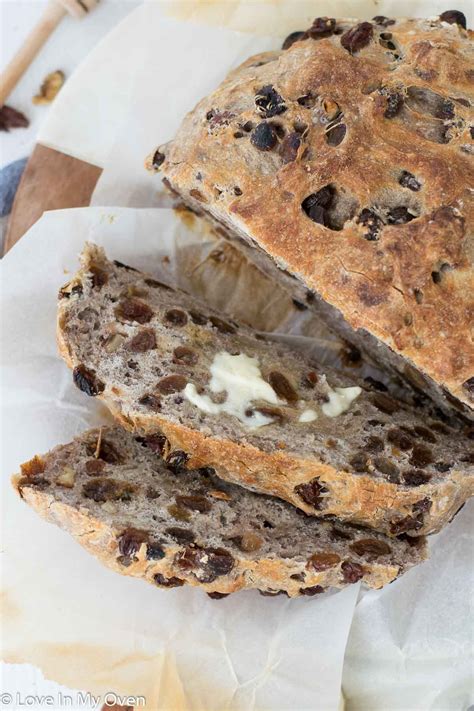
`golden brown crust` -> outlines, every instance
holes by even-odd
[[[11,481],[22,498],[44,519],[59,526],[73,536],[77,542],[109,568],[122,574],[144,579],[160,587],[155,578],[157,574],[166,579],[178,579],[177,587],[183,583],[201,587],[208,593],[217,592],[227,594],[246,588],[265,590],[285,591],[291,597],[300,596],[302,583],[290,577],[295,571],[291,560],[266,558],[255,560],[237,557],[231,573],[220,576],[211,583],[202,583],[191,573],[177,567],[174,560],[181,547],[167,546],[165,557],[159,560],[147,560],[144,543],[134,555],[136,559],[126,568],[117,561],[119,555],[117,531],[91,515],[85,508],[78,509],[55,500],[51,494],[20,483],[25,479],[16,475]],[[364,563],[364,583],[373,588],[379,588],[395,579],[401,571],[398,565],[382,564],[375,562]],[[306,570],[304,588],[315,586],[328,587],[344,587],[346,583],[342,581],[339,564],[325,571]]]
[[[470,186],[474,185],[473,144],[473,52],[469,34],[458,25],[427,21],[398,21],[394,26],[374,28],[374,40],[353,55],[341,46],[340,36],[297,42],[288,51],[250,58],[187,116],[173,143],[166,147],[163,172],[173,188],[185,196],[198,189],[200,206],[253,240],[285,268],[342,313],[353,329],[366,329],[469,408],[473,408],[472,391],[464,385],[474,374],[474,350],[470,331],[474,318],[474,278],[472,269],[474,208]],[[235,138],[236,129],[247,121],[262,121],[255,109],[255,94],[264,85],[272,85],[286,103],[286,111],[269,120],[282,124],[287,132],[296,124],[307,124],[296,159],[284,164],[276,149],[261,152],[251,145],[248,134]],[[310,220],[301,207],[302,200],[329,184],[348,200],[343,229],[335,231]],[[404,224],[386,224],[375,241],[364,238],[367,228],[357,220],[362,210],[374,206],[378,208],[404,206],[420,216]],[[347,132],[339,146],[328,145],[319,112],[322,100],[338,103]],[[389,30],[402,60],[390,62],[376,38]],[[386,117],[390,92],[405,99],[404,107],[392,117]],[[422,185],[414,191],[398,184],[402,171],[409,171]],[[296,99],[311,93],[319,98],[314,108],[302,107]],[[211,127],[206,114],[212,111],[232,114]],[[236,196],[230,188],[237,185],[243,194]],[[413,98],[421,90],[421,100]]]

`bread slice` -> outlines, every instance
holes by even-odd
[[[168,462],[187,462],[190,468],[213,467],[221,478],[287,500],[311,515],[332,516],[393,534],[434,532],[447,522],[473,491],[474,475],[473,454],[464,435],[445,423],[433,420],[428,410],[409,407],[380,392],[368,390],[297,352],[214,312],[182,291],[176,290],[120,263],[108,261],[100,248],[89,244],[82,255],[82,268],[60,292],[58,311],[58,340],[60,352],[73,371],[74,383],[86,393],[103,399],[122,426],[143,436],[161,434],[161,449]]]
[[[329,587],[340,588],[361,580],[370,587],[379,588],[426,558],[426,545],[423,539],[392,540],[379,533],[307,517],[292,506],[275,498],[259,495],[218,479],[211,469],[190,471],[168,464],[156,454],[156,447],[118,427],[88,431],[69,444],[59,446],[44,456],[36,457],[22,466],[22,474],[13,478],[17,491],[42,517],[66,530],[83,546],[109,567],[123,574],[140,577],[163,588],[180,586],[185,583],[202,586],[212,596],[221,596],[245,588],[257,588],[266,594],[313,595]]]
[[[447,411],[456,406],[466,417],[474,417],[474,352],[471,329],[474,316],[473,226],[474,222],[473,104],[472,72],[474,49],[462,13],[452,11],[430,20],[375,18],[372,23],[318,18],[310,29],[285,49],[253,56],[235,70],[185,118],[174,140],[151,154],[147,166],[164,174],[166,184],[192,209],[209,217],[254,263],[288,289],[294,297],[317,311],[335,331],[438,402]]]

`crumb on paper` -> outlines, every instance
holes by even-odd
[[[30,122],[24,114],[10,106],[4,104],[0,109],[0,131],[8,132],[12,129],[17,128],[24,128],[28,127]]]
[[[48,104],[52,102],[65,82],[65,75],[61,70],[57,70],[47,75],[41,85],[39,93],[33,97],[32,101],[36,105]]]
[[[162,261],[163,264],[168,265],[170,264],[170,257],[168,255],[164,255],[166,256],[163,256],[161,261]]]

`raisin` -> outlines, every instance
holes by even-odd
[[[313,596],[317,594],[324,593],[325,591],[323,587],[319,585],[314,586],[305,588],[300,588],[298,592],[302,595],[309,596]]]
[[[441,21],[451,24],[457,24],[464,29],[468,28],[467,27],[466,18],[464,14],[460,11],[454,10],[449,10],[442,13],[439,17]]]
[[[328,221],[326,211],[331,206],[335,193],[333,186],[327,185],[319,190],[318,192],[311,194],[305,198],[301,204],[301,206],[306,215],[312,220],[317,223],[327,226]]]
[[[367,455],[363,452],[359,452],[353,455],[349,461],[349,463],[352,469],[357,472],[366,472],[368,467],[369,460]]]
[[[474,376],[470,378],[463,382],[462,387],[467,393],[470,400],[474,400]]]
[[[128,528],[118,537],[118,547],[121,555],[129,557],[134,555],[139,550],[142,543],[147,541],[149,535],[147,531],[133,528]]]
[[[453,462],[438,462],[434,464],[433,465],[433,466],[437,471],[441,473],[445,473],[449,471],[453,466]]]
[[[281,373],[277,371],[271,371],[268,377],[268,381],[271,386],[279,398],[283,399],[290,403],[295,403],[298,399],[297,393],[286,377]]]
[[[399,406],[397,402],[390,397],[382,393],[377,393],[372,396],[372,403],[381,411],[387,414],[393,414],[399,410]]]
[[[0,108],[0,131],[9,132],[13,128],[25,128],[29,126],[29,121],[24,114],[10,106],[4,104]]]
[[[160,167],[163,163],[165,159],[165,155],[159,150],[156,150],[153,156],[152,161],[152,168],[156,171],[158,171]]]
[[[387,440],[399,449],[403,451],[409,450],[413,445],[413,441],[401,430],[396,428],[392,428],[387,434]]]
[[[311,556],[308,560],[306,568],[314,570],[318,572],[327,570],[335,566],[339,563],[341,559],[337,554],[331,553],[318,553]]]
[[[325,134],[326,140],[328,144],[334,147],[338,146],[343,140],[346,134],[347,129],[346,125],[342,123],[339,123],[335,125],[328,125]]]
[[[414,470],[409,470],[402,473],[402,476],[405,484],[409,486],[419,486],[428,483],[432,476],[428,474],[421,470],[413,469]]]
[[[226,575],[234,568],[235,561],[232,555],[227,551],[221,548],[192,548],[188,547],[182,552],[178,553],[175,559],[176,565],[184,570],[192,571],[201,583],[208,583],[212,582],[219,577]]]
[[[251,408],[247,409],[245,414],[250,417],[256,412],[273,419],[275,423],[282,424],[287,419],[285,415],[282,411],[275,407],[267,406],[259,406],[261,407],[256,407],[252,410]]]
[[[426,497],[416,502],[412,505],[412,510],[417,513],[422,514],[429,512],[432,506],[432,501],[427,497]]]
[[[189,511],[181,508],[175,504],[170,504],[167,509],[168,513],[176,520],[181,521],[188,521],[191,519],[191,515]]]
[[[342,562],[341,569],[342,573],[344,582],[349,584],[353,584],[357,582],[363,578],[364,572],[364,568],[359,564],[348,561]]]
[[[380,93],[386,100],[385,108],[384,113],[384,117],[389,119],[393,118],[398,114],[402,107],[404,102],[403,95],[393,89],[388,89],[384,87],[380,89]]]
[[[180,506],[182,506],[191,510],[200,512],[201,513],[206,513],[210,511],[212,507],[211,503],[205,496],[201,495],[176,495],[176,503]]]
[[[120,301],[115,311],[117,318],[121,320],[135,322],[142,324],[149,322],[153,316],[153,310],[144,302],[135,298],[127,298]]]
[[[193,323],[197,324],[198,325],[205,325],[209,318],[200,313],[195,311],[189,311],[189,315]]]
[[[287,108],[282,97],[280,95],[271,85],[266,85],[256,92],[255,101],[258,112],[265,118],[270,118],[285,112]]]
[[[369,44],[373,36],[373,25],[368,22],[362,22],[357,25],[343,34],[340,39],[342,47],[351,53],[351,54],[360,50]]]
[[[290,48],[294,43],[306,38],[307,34],[303,31],[296,31],[289,34],[284,41],[282,45],[282,50],[286,50]]]
[[[194,533],[190,530],[184,528],[178,527],[170,527],[165,530],[165,533],[178,543],[184,544],[195,543],[195,537]]]
[[[88,270],[92,277],[92,287],[100,290],[108,281],[108,276],[106,272],[95,265],[91,265]]]
[[[159,381],[156,387],[158,391],[164,395],[167,395],[182,391],[187,386],[187,381],[185,377],[180,375],[171,375],[163,378]]]
[[[161,401],[159,397],[151,393],[147,393],[139,398],[138,403],[143,406],[155,412],[159,412],[161,409]]]
[[[104,391],[105,384],[96,377],[95,371],[87,369],[84,365],[80,364],[73,369],[73,382],[80,390],[91,396],[96,396]]]
[[[417,180],[413,174],[405,170],[401,174],[398,181],[401,186],[409,189],[413,191],[419,191],[421,188],[421,183]]]
[[[430,449],[423,445],[416,444],[413,448],[412,453],[410,460],[410,464],[415,467],[422,467],[426,466],[430,464],[434,461],[433,455]]]
[[[211,316],[209,319],[214,327],[221,333],[226,334],[236,334],[236,328],[227,322],[217,317]]]
[[[168,588],[184,586],[185,581],[179,578],[175,577],[166,578],[161,574],[158,573],[153,576],[154,581],[157,585]]]
[[[285,164],[292,162],[296,160],[299,148],[301,144],[301,138],[297,132],[292,132],[286,136],[280,145],[279,150],[279,154]]]
[[[159,560],[165,557],[165,552],[159,543],[155,542],[148,542],[146,549],[146,556],[147,560]]]
[[[113,445],[105,439],[101,439],[100,444],[98,455],[97,454],[98,458],[104,461],[109,464],[119,465],[124,463],[124,457],[118,449]]]
[[[419,518],[415,518],[411,516],[408,516],[404,518],[390,523],[390,531],[393,535],[397,535],[405,533],[410,530],[418,530],[422,528],[423,522]]]
[[[299,484],[294,488],[294,492],[306,503],[312,506],[316,509],[320,510],[322,506],[324,497],[320,495],[329,491],[324,485],[320,484],[318,476],[316,477],[308,483]]]
[[[365,447],[366,451],[373,453],[381,453],[384,449],[384,441],[379,437],[374,435],[368,437]]]
[[[390,19],[384,16],[376,16],[372,18],[372,20],[376,24],[385,27],[395,24],[396,21],[394,19]]]
[[[85,497],[93,500],[98,503],[103,503],[107,501],[130,501],[135,489],[133,485],[108,478],[95,478],[83,485],[83,493]]]
[[[416,215],[412,214],[406,206],[398,206],[391,209],[387,214],[387,223],[394,225],[405,224],[416,218]]]
[[[436,438],[434,434],[430,430],[423,426],[417,425],[412,428],[416,434],[426,441],[432,443],[436,443]]]
[[[228,593],[224,593],[216,591],[212,592],[207,592],[208,597],[212,599],[217,600],[225,598],[230,594]]]
[[[266,122],[262,122],[256,126],[256,127],[252,132],[250,140],[252,144],[259,150],[264,151],[268,151],[273,149],[277,143],[277,134],[273,125]]]
[[[163,456],[165,452],[169,446],[169,442],[165,436],[160,434],[154,434],[148,436],[144,438],[143,442],[144,446],[145,446],[155,453]]]
[[[169,469],[175,473],[179,473],[184,467],[189,457],[190,456],[181,450],[175,450],[168,456],[167,461],[167,465]]]
[[[374,465],[376,469],[385,475],[391,483],[399,483],[399,471],[396,465],[385,457],[379,457],[374,458]]]
[[[314,20],[312,25],[307,31],[307,33],[310,38],[315,40],[331,36],[334,32],[336,27],[336,20],[333,18],[323,17],[319,17]]]
[[[156,348],[157,345],[156,338],[154,331],[150,329],[143,329],[136,334],[127,344],[127,349],[133,352],[145,352]]]
[[[361,556],[366,555],[375,558],[379,556],[387,555],[391,553],[391,548],[386,542],[375,539],[367,538],[369,539],[361,539],[353,542],[350,547],[357,555]]]
[[[100,475],[105,467],[105,461],[98,459],[92,459],[85,462],[85,469],[86,473],[90,476],[96,476]]]
[[[369,241],[377,241],[379,233],[383,229],[384,224],[381,218],[370,208],[364,208],[360,213],[357,219],[357,223],[362,225],[367,228],[367,230],[363,237]]]
[[[186,365],[190,366],[195,365],[198,361],[198,356],[196,352],[191,349],[184,346],[178,346],[173,353],[173,361],[175,364]]]
[[[192,197],[196,200],[202,203],[207,203],[208,201],[206,197],[197,189],[191,189],[189,193],[191,197]]]
[[[318,382],[319,380],[318,374],[314,371],[310,371],[304,375],[303,380],[303,384],[307,387],[313,389]]]
[[[185,312],[179,309],[170,309],[165,314],[165,321],[179,327],[185,326],[188,320],[187,316]]]

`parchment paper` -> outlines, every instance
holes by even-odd
[[[75,254],[86,236],[112,242],[122,260],[166,270],[156,257],[157,235],[175,235],[187,229],[166,210],[133,212],[108,210],[47,215],[25,243],[18,245],[3,266],[10,272],[6,326],[8,367],[3,372],[8,389],[3,478],[7,538],[5,588],[7,619],[4,648],[10,661],[31,660],[59,682],[104,693],[112,683],[122,693],[150,694],[152,708],[212,708],[336,709],[340,668],[347,629],[354,605],[355,587],[322,600],[287,602],[244,593],[213,604],[195,591],[179,590],[171,594],[146,587],[145,583],[120,578],[101,568],[63,534],[42,523],[14,500],[4,479],[23,460],[106,418],[104,410],[73,391],[64,369],[55,356],[52,325],[55,293],[62,268],[75,269]],[[163,10],[163,3],[149,2],[116,31],[115,49],[121,72],[110,59],[111,43],[103,43],[98,81],[91,82],[90,63],[82,69],[80,85],[90,87],[91,108],[77,117],[77,103],[63,89],[59,125],[46,127],[45,142],[106,167],[94,195],[94,203],[146,207],[163,204],[157,193],[157,181],[142,172],[142,159],[156,145],[171,138],[182,116],[234,66],[253,52],[276,47],[287,32],[304,27],[313,16],[434,15],[451,7],[451,2],[308,2],[301,0],[289,2],[177,2]],[[473,702],[471,600],[474,541],[472,529],[473,504],[468,504],[449,528],[431,540],[434,558],[382,591],[362,594],[354,614],[342,680],[348,708],[378,711],[428,709],[463,711]],[[295,317],[286,298],[258,286],[262,306],[270,297],[272,306],[261,313],[267,326],[317,336],[327,355],[336,352],[326,347],[324,332],[306,313]],[[213,275],[226,274],[237,294],[233,301],[223,298],[219,287],[205,291],[206,298],[261,327],[259,308],[245,314],[249,302],[238,297],[240,285],[255,280],[247,267],[228,267],[234,258],[229,252]],[[214,284],[200,268],[190,275],[189,286],[198,291]],[[223,247],[212,242],[199,257],[212,267],[211,253]],[[472,19],[470,3],[458,2],[456,6]],[[251,37],[221,27],[254,32]],[[174,223],[168,231],[157,227]],[[84,128],[88,119],[95,131]],[[42,241],[37,250],[32,239]]]
[[[242,301],[242,288],[252,297],[245,302],[255,304],[255,316],[268,302],[283,325],[293,308],[289,300],[235,258],[208,258],[218,247],[215,242],[194,236],[169,210],[89,209],[47,213],[3,260],[2,339],[3,361],[2,544],[3,658],[9,662],[30,662],[40,667],[46,676],[68,686],[103,694],[108,691],[145,696],[151,709],[222,711],[226,709],[311,709],[333,711],[339,706],[343,656],[359,585],[316,599],[288,600],[263,598],[255,592],[243,592],[217,602],[195,589],[159,590],[142,581],[126,578],[105,569],[60,530],[42,521],[12,492],[8,475],[18,470],[20,462],[78,434],[86,428],[109,420],[104,406],[79,392],[73,385],[70,372],[56,354],[54,334],[57,289],[77,266],[77,256],[86,238],[103,245],[113,257],[170,281],[178,273],[180,284],[198,291],[208,283],[207,297],[215,306],[227,299],[235,305]]]

